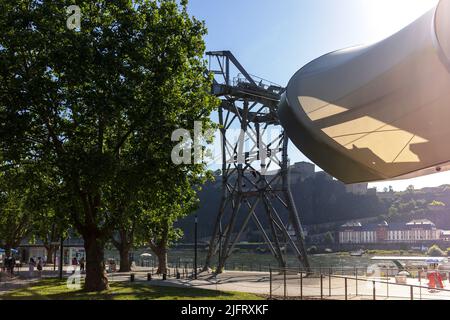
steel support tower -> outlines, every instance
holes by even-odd
[[[213,229],[213,233],[205,263],[204,271],[211,266],[212,258],[218,254],[218,263],[215,273],[222,273],[226,262],[229,258],[251,219],[257,226],[271,252],[277,260],[280,268],[286,268],[286,254],[288,244],[298,259],[301,266],[309,272],[310,268],[304,244],[304,236],[301,224],[291,192],[289,180],[288,138],[280,124],[277,114],[277,110],[284,88],[249,74],[229,51],[218,52],[208,52],[210,70],[214,75],[213,94],[221,99],[218,115],[221,134],[222,192],[220,207]],[[237,72],[237,77],[231,78],[232,70]],[[267,228],[263,228],[264,222]],[[271,171],[275,166],[276,170]]]

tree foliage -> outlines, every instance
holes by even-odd
[[[32,225],[33,217],[33,210],[34,205],[33,201],[37,191],[36,187],[33,184],[33,174],[26,172],[20,168],[15,168],[0,174],[0,246],[4,248],[7,256],[10,256],[12,248],[16,248],[29,233]]]
[[[446,252],[445,252],[437,245],[433,245],[428,249],[427,254],[429,256],[435,257],[439,257],[446,256]]]
[[[0,124],[0,147],[4,171],[11,165],[31,166],[37,171],[51,166],[57,174],[57,181],[64,185],[68,193],[68,214],[73,225],[84,239],[87,258],[85,286],[87,290],[102,290],[108,287],[103,264],[103,247],[123,217],[110,207],[116,205],[109,201],[115,192],[131,186],[133,192],[164,177],[163,186],[178,185],[180,175],[202,176],[204,169],[202,165],[178,168],[172,174],[171,151],[171,133],[179,127],[192,128],[194,120],[202,120],[207,128],[209,112],[216,106],[216,100],[209,95],[210,83],[203,60],[205,26],[188,15],[185,0],[178,4],[173,0],[147,1],[76,1],[82,12],[81,30],[69,30],[66,26],[66,8],[73,1],[0,0]]]

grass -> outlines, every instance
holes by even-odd
[[[256,295],[247,293],[214,291],[210,290],[187,288],[165,287],[152,286],[147,284],[115,283],[110,283],[110,290],[101,292],[86,292],[82,290],[72,290],[67,288],[66,282],[58,279],[45,279],[27,287],[13,290],[0,296],[1,300],[262,300],[263,298]]]
[[[371,255],[375,255],[382,256],[386,255],[401,256],[426,256],[426,253],[419,252],[411,250],[368,250],[367,253]]]

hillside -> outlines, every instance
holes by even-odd
[[[427,188],[420,190],[415,190],[411,187],[403,192],[387,192],[377,193],[367,189],[360,194],[350,192],[346,186],[323,172],[312,172],[301,178],[292,179],[291,186],[292,193],[303,225],[316,227],[309,229],[318,232],[327,231],[348,220],[386,220],[390,222],[396,222],[422,218],[431,219],[439,228],[450,229],[450,186],[445,185],[437,188]],[[221,177],[217,176],[215,182],[208,182],[200,193],[200,206],[197,212],[199,219],[199,239],[211,237],[212,228],[218,212],[221,195]],[[194,216],[192,215],[176,224],[185,232],[183,242],[193,242]],[[255,225],[251,222],[248,227],[247,240],[252,241],[262,240]],[[259,207],[257,213],[263,224],[267,225],[263,212],[263,208]],[[243,221],[244,214],[240,214],[238,224]]]
[[[366,194],[360,195],[347,192],[345,185],[333,179],[329,176],[323,173],[317,173],[308,178],[294,180],[291,186],[293,195],[303,224],[308,225],[312,225],[344,220],[375,217],[379,216],[388,212],[389,206],[386,202],[381,200],[374,194]],[[207,183],[200,193],[200,207],[197,212],[199,219],[199,238],[209,237],[212,231],[212,227],[219,209],[219,205],[221,197],[221,178],[217,177],[216,181]],[[179,227],[184,230],[184,241],[189,242],[193,241],[193,233],[194,217],[190,216],[178,223]],[[262,209],[258,208],[257,213],[264,224],[265,219]],[[256,230],[256,226],[250,223],[249,228],[250,232]],[[238,223],[244,219],[242,214]]]

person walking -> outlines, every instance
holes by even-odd
[[[83,256],[80,260],[80,271],[83,272],[84,272],[85,268],[85,260]]]
[[[29,261],[29,275],[31,279],[34,275],[34,269],[36,265],[36,264],[35,260],[31,257]]]
[[[15,261],[15,257],[12,256],[8,259],[10,260],[9,263],[9,271],[12,277],[13,276],[14,276]]]
[[[10,257],[5,257],[4,260],[4,268],[5,272],[9,273],[10,271]]]
[[[75,271],[77,270],[78,265],[78,261],[76,257],[73,257],[72,262],[73,269],[72,274],[76,272]]]
[[[42,277],[43,263],[42,258],[40,257],[38,257],[38,261],[37,265],[38,275],[40,279]]]

